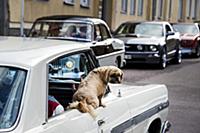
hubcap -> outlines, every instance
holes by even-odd
[[[162,67],[165,68],[166,66],[167,58],[166,60],[166,55],[167,54],[163,53],[162,60]]]
[[[182,55],[181,50],[179,50],[178,55],[178,63],[181,63],[182,59]]]

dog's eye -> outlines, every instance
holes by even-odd
[[[116,77],[116,74],[112,74],[112,75],[109,76],[111,77]]]

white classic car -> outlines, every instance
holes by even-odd
[[[123,132],[130,133],[163,133],[167,131],[170,125],[166,118],[168,113],[168,107],[169,105],[167,89],[165,85],[145,85],[137,86],[125,84],[109,84],[105,97],[104,96],[103,101],[107,106],[104,108],[100,107],[96,109],[97,116],[95,120],[87,113],[82,113],[75,109],[69,110],[66,108],[71,99],[74,92],[74,88],[79,84],[80,78],[85,76],[93,69],[99,65],[90,47],[82,44],[75,44],[66,45],[66,41],[48,40],[42,39],[7,37],[0,37],[0,120],[0,132],[25,133],[98,133],[119,133]],[[49,108],[48,99],[49,95],[53,97],[65,108],[64,112],[53,116],[49,116]]]
[[[34,23],[28,35],[26,36],[31,37],[40,37],[48,39],[67,40],[74,41],[78,41],[85,44],[85,45],[89,44],[93,44],[91,45],[90,45],[98,59],[101,66],[110,65],[114,65],[119,67],[123,67],[125,63],[124,57],[125,49],[124,42],[118,39],[112,37],[110,30],[107,24],[102,20],[101,19],[82,16],[57,15],[53,16],[49,16],[38,18]]]

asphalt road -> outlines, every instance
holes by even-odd
[[[164,84],[167,86],[169,93],[169,99],[170,103],[168,119],[172,124],[171,128],[170,133],[200,133],[200,58],[196,59],[188,58],[184,58],[182,64],[176,65],[168,65],[166,69],[162,70],[157,69],[153,66],[142,64],[141,65],[129,64],[123,70],[125,74],[124,82],[131,82],[137,84],[144,84],[148,83],[159,84]]]

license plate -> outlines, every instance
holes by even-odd
[[[125,55],[125,59],[132,59],[132,55]]]

